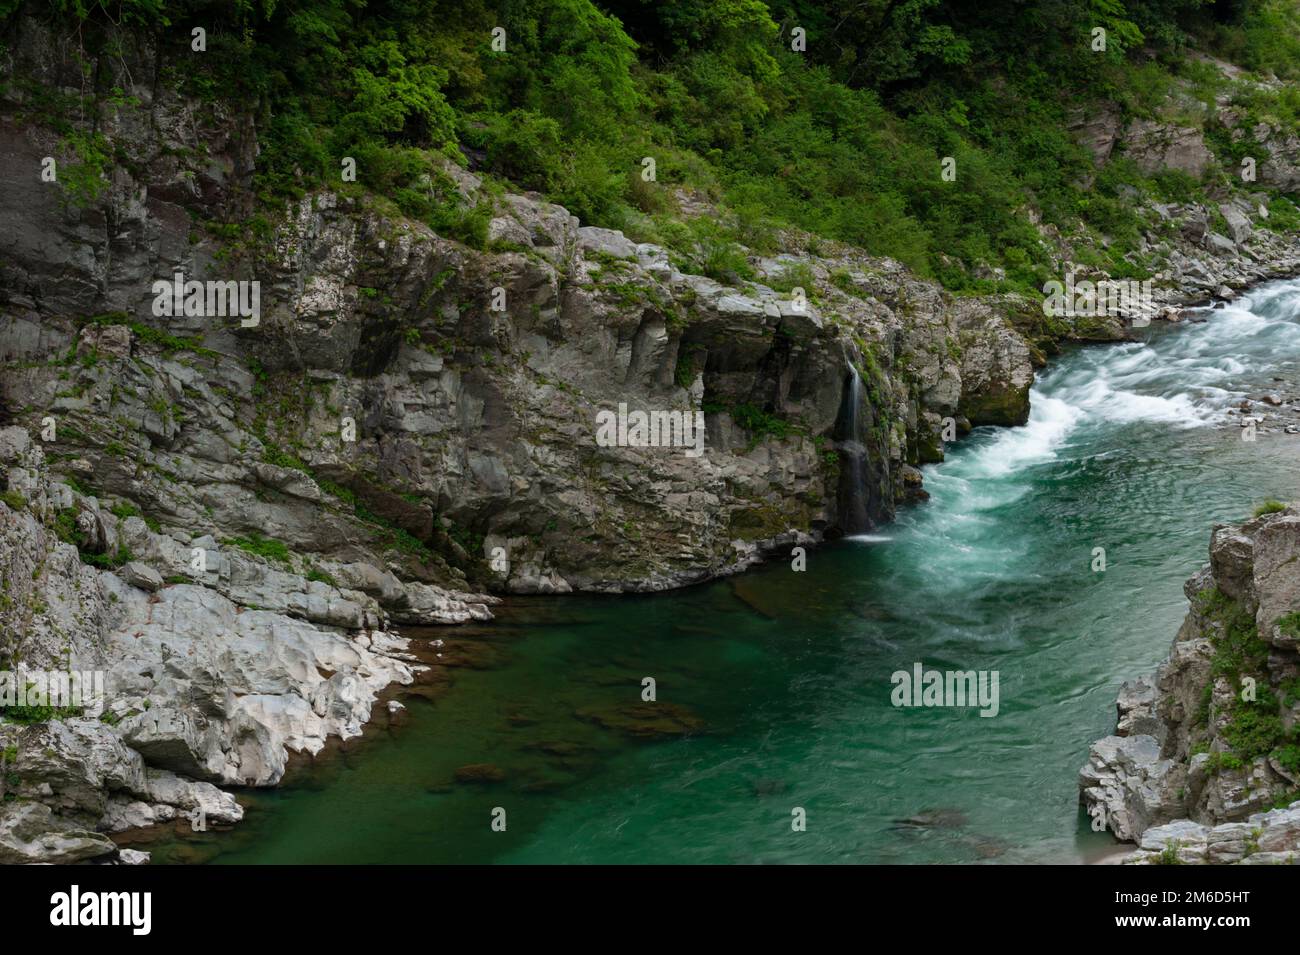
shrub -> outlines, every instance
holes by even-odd
[[[286,544],[273,538],[266,538],[254,533],[246,537],[232,538],[226,542],[238,547],[248,553],[282,564],[288,564],[290,560],[290,551]]]
[[[777,291],[788,293],[797,287],[804,289],[805,293],[811,298],[815,290],[816,277],[810,265],[801,262],[787,265],[778,276],[768,280],[770,287]]]
[[[329,574],[317,568],[312,567],[305,576],[308,581],[321,582],[333,587],[338,587],[336,580]]]

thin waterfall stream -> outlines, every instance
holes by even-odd
[[[862,412],[864,397],[862,380],[855,363],[846,355],[849,374],[840,415],[840,433],[842,437],[839,445],[842,468],[840,494],[843,530],[849,533],[858,533],[871,529],[872,523],[869,514],[866,481],[866,466],[867,448],[863,431]]]

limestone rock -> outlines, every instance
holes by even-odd
[[[1238,524],[1214,527],[1209,551],[1210,563],[1185,584],[1191,608],[1154,680],[1144,678],[1125,684],[1118,702],[1120,734],[1095,742],[1079,778],[1081,799],[1091,813],[1100,813],[1120,840],[1140,841],[1140,850],[1131,861],[1149,862],[1172,856],[1183,862],[1261,862],[1295,849],[1300,806],[1282,815],[1263,811],[1295,794],[1296,778],[1279,756],[1285,741],[1279,736],[1272,752],[1235,752],[1232,728],[1246,706],[1274,707],[1279,729],[1295,726],[1297,719],[1280,688],[1300,672],[1299,631],[1289,615],[1300,609],[1300,514],[1292,506]],[[1266,659],[1250,663],[1247,672],[1226,675],[1220,647],[1225,639],[1239,640],[1251,627],[1270,647]],[[1239,690],[1239,679],[1248,676],[1259,684],[1255,700]]]
[[[121,576],[126,583],[149,592],[154,592],[162,588],[164,582],[162,576],[150,566],[140,561],[130,561],[121,568]]]
[[[117,847],[105,836],[78,826],[53,814],[49,807],[39,802],[25,801],[21,802],[0,802],[0,864],[21,864],[42,863],[65,864],[106,856],[117,851]]]

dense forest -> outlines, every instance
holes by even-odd
[[[1140,223],[1132,190],[1174,202],[1227,186],[1233,166],[1252,144],[1206,131],[1222,165],[1199,182],[1175,170],[1147,179],[1130,162],[1114,161],[1094,183],[1088,154],[1068,133],[1069,124],[1104,100],[1117,104],[1128,118],[1152,115],[1165,106],[1172,82],[1183,82],[1210,108],[1225,79],[1196,49],[1286,80],[1300,72],[1300,19],[1294,6],[1277,0],[1042,0],[810,2],[803,0],[621,0],[599,4],[584,0],[234,0],[57,0],[58,15],[76,20],[86,50],[106,42],[102,25],[137,23],[179,53],[202,27],[206,58],[173,57],[177,82],[207,98],[259,105],[259,195],[268,202],[339,178],[343,157],[356,159],[358,183],[443,232],[482,245],[489,210],[459,211],[429,158],[436,151],[565,205],[583,220],[676,248],[711,275],[746,277],[733,241],[761,251],[788,225],[898,259],[955,290],[1037,287],[1047,273],[1038,233],[1020,212],[1032,207],[1047,223],[1085,225],[1101,236],[1093,265],[1123,276],[1146,275],[1156,266],[1136,252]],[[1293,124],[1300,114],[1295,88],[1253,90],[1240,105],[1250,113]],[[730,216],[682,224],[665,186],[687,186],[724,205]],[[68,128],[68,147],[87,168],[110,162],[104,143]],[[1294,225],[1295,208],[1282,198],[1274,211],[1278,225]],[[18,0],[2,0],[0,16],[16,11]],[[944,156],[960,175],[940,176]],[[654,182],[644,176],[646,157],[654,160]]]

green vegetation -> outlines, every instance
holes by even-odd
[[[296,470],[310,474],[310,470],[306,464],[295,455],[276,447],[266,447],[263,451],[262,457],[265,462],[284,468]]]
[[[83,711],[81,707],[57,707],[46,705],[15,705],[13,706],[0,706],[0,717],[9,722],[25,724],[44,723],[51,720],[71,718],[81,716]],[[10,780],[11,784],[16,785],[16,781]]]
[[[0,499],[12,509],[18,511],[25,510],[27,503],[26,498],[19,492],[15,490],[11,490],[0,493]]]
[[[1233,689],[1219,738],[1228,747],[1227,751],[1211,753],[1208,767],[1211,772],[1243,768],[1258,757],[1270,756],[1289,766],[1300,768],[1300,734],[1295,727],[1287,731],[1282,718],[1282,709],[1300,690],[1300,679],[1279,686],[1280,697],[1264,681],[1268,670],[1269,644],[1260,637],[1253,617],[1236,602],[1215,588],[1197,594],[1196,605],[1197,611],[1215,624],[1215,632],[1211,639],[1214,651],[1211,663],[1211,676],[1228,678]],[[1213,688],[1207,683],[1197,715],[1197,723],[1208,724]],[[1255,680],[1253,699],[1243,697],[1247,676]],[[1290,614],[1278,620],[1280,625],[1290,626],[1292,616],[1300,620],[1300,614]]]
[[[1165,844],[1164,848],[1154,860],[1154,864],[1161,865],[1181,865],[1182,861],[1179,857],[1178,853],[1180,846],[1179,840],[1171,840]]]
[[[129,328],[137,340],[157,346],[164,354],[169,356],[179,351],[186,351],[195,353],[205,357],[216,357],[216,352],[203,347],[199,339],[191,337],[176,336],[153,328],[134,320],[126,312],[114,312],[93,316],[80,321],[79,325],[124,325]]]
[[[225,543],[236,546],[250,554],[262,557],[270,561],[286,565],[290,563],[291,555],[288,546],[281,541],[271,538],[266,538],[254,533],[246,537],[231,538]]]
[[[363,521],[382,529],[380,539],[384,546],[392,547],[422,562],[432,561],[432,553],[427,545],[404,529],[376,514],[351,494],[354,516]]]
[[[694,382],[698,372],[695,352],[684,347],[679,350],[674,371],[674,380],[678,387],[689,389]]]
[[[797,430],[789,421],[769,413],[749,403],[740,403],[729,409],[733,420],[750,433],[752,445],[767,437],[784,438]]]
[[[121,520],[131,517],[140,517],[154,533],[161,533],[161,525],[157,520],[145,515],[131,503],[123,501],[113,505],[109,511]]]
[[[368,190],[444,234],[482,248],[501,180],[542,192],[585,220],[668,245],[704,273],[729,282],[753,276],[738,245],[771,252],[777,230],[791,225],[895,258],[957,290],[1037,289],[1045,277],[1049,254],[1023,211],[1030,206],[1067,233],[1085,229],[1084,255],[1119,276],[1146,275],[1154,266],[1140,250],[1140,197],[1186,200],[1240,185],[1231,173],[1249,144],[1217,127],[1210,104],[1231,85],[1215,68],[1186,55],[1192,46],[1286,78],[1300,77],[1300,13],[1287,0],[1079,0],[986,0],[982,3],[803,0],[521,0],[503,6],[483,0],[292,0],[227,4],[218,0],[57,0],[51,15],[77,21],[77,37],[92,51],[111,48],[110,22],[157,32],[167,78],[202,100],[261,104],[256,186],[267,205],[322,185],[346,191]],[[1101,102],[1118,103],[1123,118],[1159,118],[1177,81],[1191,92],[1168,118],[1203,127],[1220,163],[1201,182],[1174,172],[1148,177],[1121,157],[1095,176],[1090,154],[1068,134],[1072,120],[1097,114]],[[69,127],[61,146],[74,170],[64,189],[78,202],[98,195],[111,145]],[[1248,118],[1294,122],[1300,107],[1293,90],[1241,89],[1231,93]],[[480,156],[489,175],[483,195],[465,202],[443,163]],[[723,205],[726,214],[680,222],[673,192],[680,185]],[[189,29],[207,29],[208,54],[189,56]],[[1274,196],[1278,224],[1297,218],[1294,205]],[[1090,48],[1096,25],[1108,31],[1105,52]],[[806,30],[806,50],[791,50],[794,27]],[[347,158],[356,160],[356,184],[340,176]],[[945,157],[955,161],[955,182],[939,175]],[[504,29],[505,50],[492,48],[495,27]]]
[[[100,132],[86,133],[70,130],[59,144],[59,149],[62,159],[58,167],[58,180],[63,188],[63,196],[67,204],[76,208],[83,208],[96,202],[107,189],[109,172],[114,158],[108,142]]]
[[[307,572],[306,577],[307,581],[321,582],[333,587],[338,587],[336,580],[329,574],[317,568],[313,567]]]
[[[777,291],[789,293],[797,287],[803,289],[807,295],[811,298],[816,287],[816,278],[810,266],[805,263],[799,263],[786,266],[778,276],[768,281],[769,286]]]
[[[1286,509],[1286,505],[1275,500],[1270,499],[1255,508],[1253,514],[1254,517],[1260,517],[1268,514],[1281,512]]]
[[[77,548],[80,560],[84,563],[103,569],[117,569],[135,558],[125,545],[120,544],[116,550],[110,553],[97,553],[89,550],[90,543],[77,523],[78,510],[74,507],[61,509],[55,516],[53,530],[60,540]]]
[[[1294,611],[1277,618],[1277,625],[1283,634],[1295,638],[1300,638],[1300,611]],[[1290,695],[1294,698],[1291,702],[1300,702],[1300,677],[1289,683],[1283,684],[1284,687],[1294,687]]]
[[[83,562],[99,568],[109,570],[119,568],[134,559],[132,552],[124,545],[119,545],[116,551],[109,553],[96,554],[79,551],[80,558]]]

